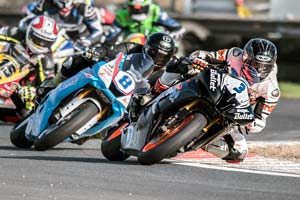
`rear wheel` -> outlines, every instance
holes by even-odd
[[[67,116],[65,118],[60,124],[56,124],[52,126],[48,129],[46,134],[44,134],[41,138],[37,139],[34,141],[34,145],[36,150],[46,150],[51,148],[62,142],[68,137],[70,136],[84,125],[92,118],[98,113],[98,109],[96,105],[94,103],[90,102],[85,102],[79,106]]]
[[[174,125],[174,126],[170,127],[165,131],[159,134],[148,142],[138,154],[138,160],[141,164],[150,165],[156,163],[172,154],[182,147],[189,143],[193,139],[198,136],[207,123],[206,118],[202,114],[198,113],[193,114],[188,116],[184,119]]]
[[[10,140],[13,145],[19,148],[29,149],[33,144],[33,142],[32,141],[28,141],[26,137],[25,136],[25,132],[28,122],[27,118],[21,122],[15,125],[12,129],[10,133]]]
[[[127,126],[129,125],[127,124],[129,123],[125,122],[120,125],[120,126],[113,128],[110,130],[109,130],[107,135],[102,141],[101,146],[101,150],[104,157],[111,161],[123,161],[125,160],[130,156],[120,150],[121,146],[121,130]]]

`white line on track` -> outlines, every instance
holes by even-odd
[[[240,164],[231,164],[226,162],[219,158],[204,158],[199,156],[198,160],[197,157],[191,159],[185,158],[169,159],[170,162],[174,164],[184,165],[205,168],[220,170],[231,171],[250,173],[263,174],[267,175],[280,176],[295,177],[300,178],[300,163],[287,160],[278,159],[256,156],[252,157],[248,157]]]
[[[276,176],[293,177],[300,178],[300,175],[287,173],[281,172],[273,172],[269,171],[253,170],[249,169],[233,168],[221,166],[216,166],[208,164],[204,164],[193,162],[182,162],[171,160],[172,164],[183,165],[187,166],[198,167],[202,168],[219,170],[228,171],[241,172],[255,174],[259,174]]]

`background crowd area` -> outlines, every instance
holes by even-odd
[[[196,49],[212,50],[210,51],[237,46],[242,47],[250,38],[257,37],[264,37],[274,42],[278,48],[278,77],[283,97],[294,98],[300,98],[300,69],[299,65],[300,59],[300,15],[297,10],[300,6],[300,0],[207,0],[165,0],[163,1],[153,0],[153,2],[159,5],[184,26],[187,30],[181,44],[185,50],[185,55]],[[16,24],[22,15],[22,8],[32,0],[16,0],[12,1],[4,0],[0,0],[0,24]],[[95,0],[95,7],[104,7],[112,12],[125,5],[126,0]],[[242,7],[240,3],[244,4]]]

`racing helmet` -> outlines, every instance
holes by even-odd
[[[136,21],[141,21],[145,20],[148,16],[149,9],[151,4],[152,4],[152,0],[127,0],[127,6],[128,12],[131,18],[132,19]]]
[[[58,27],[55,20],[49,17],[45,16],[39,16],[32,20],[32,21],[27,29],[26,36],[26,44],[29,49],[32,53],[39,54],[44,54],[49,52],[52,45],[55,42],[58,35]]]
[[[67,14],[70,13],[71,10],[73,5],[73,0],[54,0],[54,3],[60,8],[59,13],[63,16],[69,15]]]
[[[154,33],[149,36],[148,37],[145,44],[143,48],[143,52],[151,57],[152,57],[153,61],[154,61],[155,67],[163,67],[168,63],[175,53],[176,50],[175,43],[172,37],[171,37],[167,34],[159,32],[158,33]]]
[[[249,40],[244,47],[243,56],[243,62],[250,65],[254,67],[258,73],[258,76],[262,82],[270,73],[274,67],[275,64],[277,59],[277,49],[275,45],[270,41],[265,39],[259,38],[255,38],[250,40]]]

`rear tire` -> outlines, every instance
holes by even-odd
[[[70,136],[84,125],[92,118],[98,113],[98,109],[96,105],[94,103],[90,102],[85,102],[72,112],[70,113],[71,117],[71,118],[67,120],[62,124],[51,127],[47,134],[43,135],[41,138],[37,139],[34,141],[34,145],[35,149],[40,151],[47,150],[53,147],[62,142],[68,137]]]
[[[189,143],[193,139],[200,134],[200,131],[206,126],[207,122],[206,118],[200,113],[196,113],[187,117],[174,129],[169,133],[170,137],[165,140],[161,138],[158,140],[155,138],[149,141],[144,147],[138,154],[138,160],[141,164],[146,165],[150,165],[158,162],[172,154],[182,147]]]
[[[28,141],[26,137],[25,136],[25,132],[28,122],[26,119],[29,119],[27,118],[21,122],[15,125],[12,129],[10,133],[10,140],[13,145],[18,148],[29,149],[33,144],[33,142],[32,141]]]
[[[127,126],[126,123],[127,122],[123,123],[119,126],[111,129],[112,130],[109,130],[107,135],[106,136],[102,141],[101,146],[101,151],[104,157],[109,160],[112,161],[123,161],[125,160],[130,156],[120,150],[121,146],[121,134],[115,137],[110,137],[117,131],[121,131],[123,125],[123,128]]]

